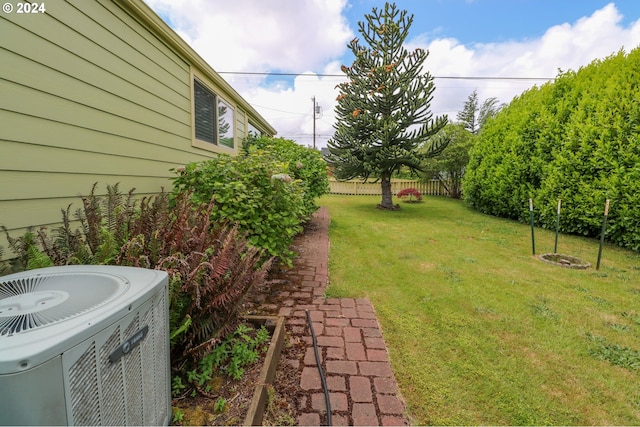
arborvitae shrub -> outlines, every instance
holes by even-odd
[[[536,223],[548,228],[555,228],[557,200],[562,199],[561,231],[595,237],[599,235],[606,198],[610,200],[609,225],[606,236],[608,240],[636,251],[640,250],[640,137],[640,101],[638,97],[640,76],[640,47],[626,54],[622,51],[603,60],[598,60],[575,72],[560,73],[554,82],[531,89],[515,99],[484,127],[472,152],[464,182],[464,197],[470,205],[485,213],[528,221],[528,198],[534,198]]]

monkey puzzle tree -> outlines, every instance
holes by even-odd
[[[429,53],[419,48],[410,53],[403,45],[413,20],[413,15],[407,16],[407,10],[399,11],[395,4],[386,3],[383,11],[373,7],[372,15],[365,15],[366,22],[357,23],[366,46],[355,37],[348,45],[356,58],[351,67],[341,66],[348,80],[338,85],[339,94],[337,98],[335,134],[328,144],[329,153],[327,159],[338,179],[373,178],[381,182],[382,195],[381,208],[394,209],[391,188],[391,176],[403,166],[415,171],[421,170],[424,158],[435,156],[445,148],[448,142],[447,138],[431,138],[448,123],[446,116],[433,119],[430,106],[435,88],[432,75],[423,71],[423,64]]]

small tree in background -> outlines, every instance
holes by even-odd
[[[436,155],[446,147],[448,141],[443,138],[433,138],[447,123],[447,116],[433,119],[430,106],[435,88],[432,75],[422,71],[428,52],[418,48],[410,53],[403,46],[414,16],[408,16],[406,11],[399,11],[395,4],[386,3],[383,11],[373,8],[372,14],[365,15],[366,23],[359,22],[359,30],[366,44],[362,46],[356,37],[348,45],[356,58],[351,67],[341,67],[349,81],[339,84],[336,130],[334,136],[328,143],[329,152],[328,161],[334,168],[334,175],[339,179],[361,178],[365,180],[371,177],[381,181],[382,199],[378,207],[386,209],[395,209],[392,199],[391,176],[403,166],[412,171],[421,171],[424,158]]]
[[[478,107],[478,99],[477,92],[475,89],[469,96],[465,102],[462,110],[458,112],[456,118],[463,126],[463,128],[472,133],[475,134],[477,133],[479,129],[477,117]]]
[[[477,90],[474,90],[469,96],[465,103],[462,111],[458,112],[456,119],[464,125],[464,128],[473,134],[478,134],[488,119],[496,115],[500,110],[507,105],[503,103],[499,104],[498,98],[492,97],[486,99],[478,109],[478,99]]]
[[[403,199],[410,203],[414,203],[422,201],[422,194],[417,189],[413,188],[406,188],[402,190],[401,190],[397,193],[397,197]]]
[[[427,159],[424,164],[424,168],[425,172],[423,176],[425,180],[437,179],[441,181],[451,198],[460,198],[462,194],[462,181],[470,156],[470,151],[475,142],[476,136],[465,128],[464,123],[457,123],[455,124],[449,124],[439,133],[438,137],[449,139],[449,145],[436,157]]]

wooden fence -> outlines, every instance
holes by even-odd
[[[381,195],[381,186],[380,182],[373,183],[371,182],[363,182],[358,180],[340,181],[331,178],[329,181],[331,194],[358,195]],[[407,188],[415,188],[424,195],[433,195],[444,196],[449,195],[443,183],[438,180],[434,180],[426,182],[421,182],[413,180],[393,180],[391,184],[392,193],[395,195],[401,190]]]

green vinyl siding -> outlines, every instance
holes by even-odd
[[[43,225],[55,228],[61,219],[60,210],[72,203],[72,212],[81,205],[79,195],[88,194],[96,181],[98,194],[104,194],[106,185],[119,183],[122,193],[134,188],[138,196],[156,194],[163,188],[170,190],[171,168],[217,155],[214,151],[194,146],[192,115],[192,82],[194,69],[235,107],[237,103],[247,104],[229,86],[218,87],[219,77],[140,0],[56,0],[46,3],[46,13],[36,15],[0,14],[0,179],[0,221],[14,238],[31,226],[36,230]],[[253,111],[252,118],[268,128],[268,124]],[[248,115],[236,115],[236,126],[242,127],[238,120],[249,120]],[[0,241],[7,255],[7,240],[2,234]]]
[[[82,180],[78,180],[76,175],[65,173],[50,173],[46,175],[47,183],[43,182],[43,174],[37,172],[0,170],[0,182],[2,182],[3,188],[0,201],[20,200],[26,192],[30,195],[32,199],[61,199],[73,195],[87,195],[91,189],[91,184],[87,187],[86,182],[111,183],[115,184],[114,175],[102,175],[97,173],[84,175]],[[136,194],[152,194],[157,192],[158,177],[136,176],[120,177],[125,178],[136,188]],[[132,189],[119,187],[124,194]],[[168,179],[164,188],[170,189],[170,183]],[[96,189],[102,192],[106,189],[104,187]],[[80,201],[76,199],[73,203],[77,205]],[[59,213],[59,208],[55,208],[55,214]],[[57,221],[61,218],[53,218]]]
[[[246,113],[242,109],[238,108],[236,111],[236,137],[242,141],[247,135],[247,128],[248,126]]]
[[[152,113],[142,110],[143,117],[136,117],[132,111],[127,116],[118,111],[113,113],[95,108],[68,98],[41,91],[35,88],[4,80],[0,80],[0,91],[3,95],[0,99],[0,109],[42,119],[66,124],[68,126],[87,128],[97,132],[107,133],[121,136],[127,138],[169,145],[180,146],[180,139],[188,146],[189,140],[186,135],[178,136]],[[92,141],[69,141],[77,144],[79,149]],[[84,98],[80,90],[76,98]],[[184,130],[189,131],[189,127],[183,125]],[[64,96],[73,97],[72,93],[68,93]],[[154,119],[160,122],[156,126]],[[96,101],[97,105],[102,101]]]
[[[38,223],[38,226],[33,226],[33,231],[37,231],[42,225],[47,226],[52,229],[58,226],[61,221],[61,209],[65,208],[71,204],[72,206],[71,211],[72,213],[81,206],[81,201],[76,197],[68,197],[66,198],[36,199],[23,200],[20,204],[19,215],[23,218],[25,223],[30,224]],[[55,215],[48,215],[49,221],[39,225],[42,220],[42,211],[49,212],[55,212]],[[14,237],[21,235],[10,229],[10,234]],[[14,229],[22,231],[28,229],[25,227]],[[86,194],[92,188],[90,187]],[[8,247],[3,244],[3,247]]]
[[[157,138],[152,141],[148,141],[112,134],[108,130],[104,132],[82,126],[81,122],[76,127],[67,123],[41,118],[36,118],[15,112],[1,111],[0,119],[12,124],[0,131],[5,142],[15,142],[63,149],[84,151],[88,154],[98,153],[107,154],[117,157],[125,157],[145,159],[168,164],[183,164],[193,161],[193,149],[188,145],[173,147],[161,144],[162,138]],[[4,160],[8,168],[17,161],[28,161],[28,159],[20,160],[19,156],[13,156]],[[67,170],[68,166],[61,162],[57,162],[63,170]],[[171,138],[167,138],[167,143],[171,142]],[[20,147],[12,147],[14,151]]]
[[[121,156],[115,156],[107,154],[70,149],[64,149],[43,145],[27,144],[3,141],[0,146],[3,152],[20,152],[21,156],[2,156],[0,162],[0,170],[12,170],[33,171],[43,173],[67,173],[76,175],[77,179],[86,180],[82,175],[100,174],[112,176],[112,183],[117,182],[118,177],[137,176],[155,177],[160,179],[157,188],[160,189],[160,185],[166,185],[167,179],[170,175],[169,170],[176,163],[162,162],[137,157]],[[64,157],[64,162],[52,160]],[[89,188],[91,183],[87,181]]]

